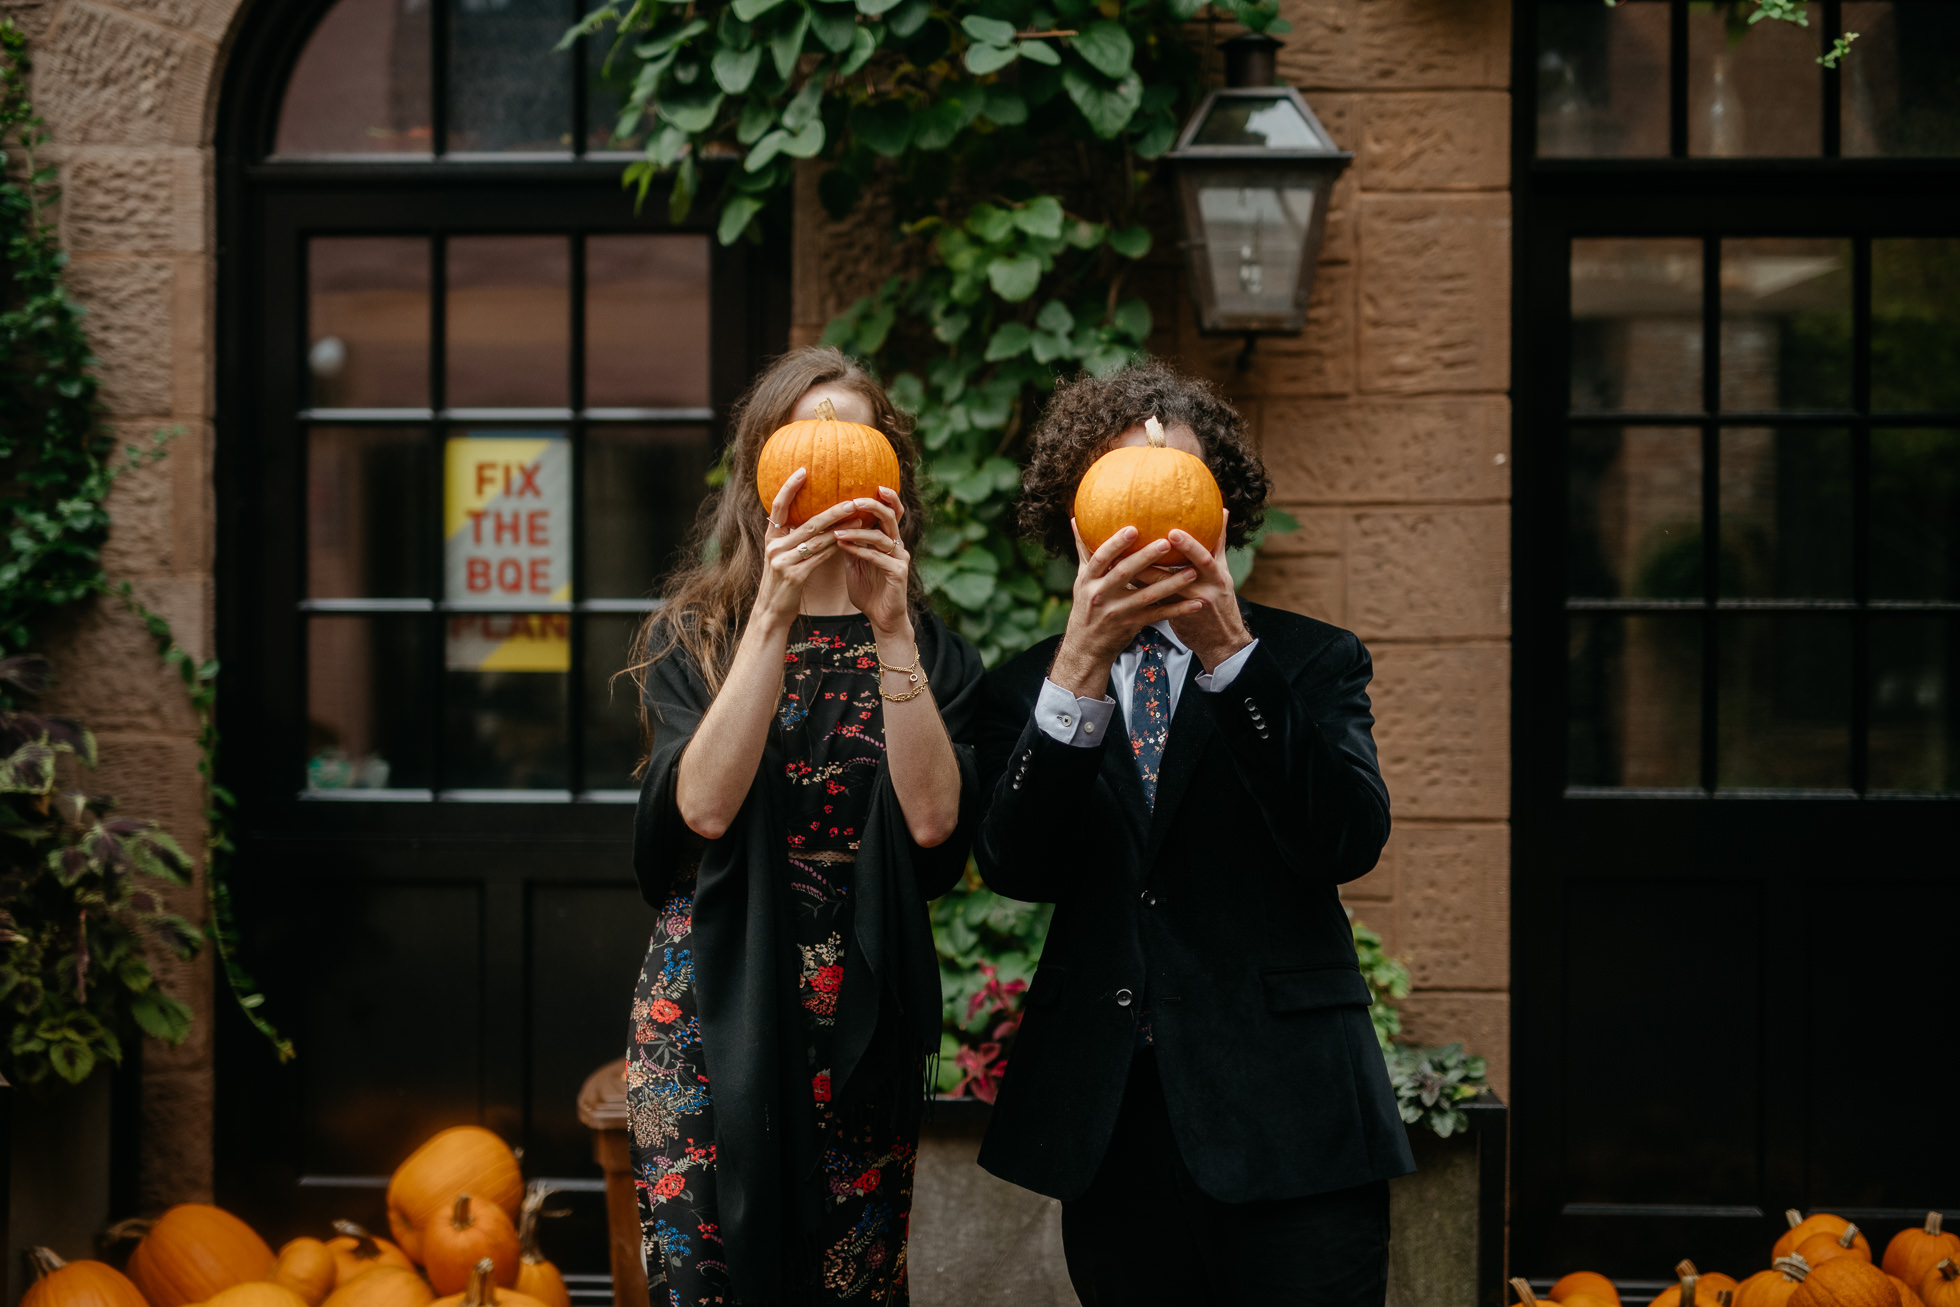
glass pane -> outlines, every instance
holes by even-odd
[[[443,789],[563,790],[569,786],[566,729],[570,616],[562,614],[454,615],[447,620]]]
[[[1874,616],[1871,622],[1872,658],[1872,691],[1869,748],[1869,788],[1875,791],[1960,792],[1960,696],[1960,628],[1951,617],[1906,617]]]
[[[429,728],[421,690],[426,662],[425,617],[314,616],[307,623],[307,754],[304,783],[309,790],[427,789],[431,784],[428,765]]]
[[[1721,242],[1722,341],[1721,346],[1721,405],[1725,410],[1844,409],[1851,407],[1852,299],[1850,242],[1846,240],[1752,239]]]
[[[1580,597],[1698,598],[1703,594],[1701,513],[1702,491],[1701,433],[1693,428],[1628,428],[1617,430],[1575,430],[1568,444],[1568,593]]]
[[[1842,151],[1845,156],[1960,156],[1960,7],[1946,2],[1869,3],[1853,0],[1843,5],[1843,29],[1861,34],[1855,48],[1860,58],[1843,64]]]
[[[1575,412],[1689,412],[1702,410],[1702,243],[1693,239],[1607,239],[1573,240],[1571,260],[1571,406]]]
[[[1721,432],[1720,494],[1721,542],[1719,593],[1722,597],[1791,599],[1848,598],[1852,595],[1852,455],[1849,434],[1840,430],[1782,429],[1732,429]]]
[[[445,597],[449,602],[512,607],[570,601],[574,541],[571,444],[561,431],[490,430],[453,435],[444,442]],[[506,667],[508,656],[535,660],[543,655],[521,642],[505,653],[484,652],[483,659],[463,665]],[[565,670],[567,654],[554,666],[544,670]]]
[[[1261,97],[1234,96],[1218,99],[1193,137],[1192,145],[1254,147],[1295,150],[1325,148],[1324,143],[1289,96],[1276,93]]]
[[[594,407],[706,407],[709,402],[709,244],[706,235],[630,236],[591,236],[586,245],[586,405]]]
[[[1689,12],[1688,141],[1690,156],[1723,158],[1818,155],[1822,140],[1820,26],[1801,27],[1782,21],[1748,22],[1755,6],[1739,3],[1694,6]]]
[[[609,30],[584,40],[587,64],[587,151],[637,151],[645,142],[646,130],[638,125],[628,137],[615,139],[614,132],[618,116],[630,93],[636,66],[626,49],[607,66],[607,58],[617,33]]]
[[[571,55],[554,49],[573,18],[561,0],[452,0],[448,148],[452,152],[568,152],[571,148]]]
[[[588,427],[585,458],[585,586],[588,597],[633,598],[651,596],[660,577],[678,561],[707,489],[705,478],[717,454],[711,431],[707,427],[624,428]]]
[[[1205,270],[1213,287],[1219,324],[1243,327],[1270,320],[1287,320],[1294,310],[1300,287],[1302,255],[1317,201],[1315,185],[1275,187],[1248,173],[1209,175],[1196,186],[1196,206],[1205,236]]]
[[[1699,786],[1702,659],[1702,618],[1698,616],[1596,615],[1568,619],[1568,785],[1683,789]]]
[[[428,0],[340,0],[321,20],[295,65],[285,91],[273,152],[277,155],[432,154],[430,12]]]
[[[1718,711],[1717,782],[1723,788],[1843,789],[1850,785],[1850,748],[1852,624],[1849,616],[1724,614],[1718,635],[1721,642]]]
[[[429,596],[428,513],[434,504],[429,477],[426,432],[418,428],[323,428],[310,431],[307,448],[307,594],[309,598],[392,598]]]
[[[1543,5],[1536,8],[1538,28],[1538,97],[1537,152],[1542,157],[1655,157],[1668,155],[1668,5],[1635,1],[1610,7],[1592,0]]]
[[[430,258],[428,241],[418,237],[313,238],[308,244],[308,404],[313,407],[428,407]]]
[[[568,239],[560,236],[453,237],[447,244],[447,404],[451,407],[563,407],[569,404],[570,257]]]
[[[1882,239],[1872,241],[1872,407],[1879,412],[1960,411],[1960,238]]]
[[[1960,430],[1875,430],[1871,438],[1871,597],[1876,600],[1931,600],[1960,601]]]
[[[638,783],[632,775],[644,752],[638,715],[638,688],[630,675],[619,675],[628,665],[632,638],[644,619],[640,615],[585,617],[585,789],[592,790],[638,789]]]

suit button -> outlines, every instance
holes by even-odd
[[[1117,1004],[1121,1007],[1130,1007],[1134,997],[1131,990],[1125,988],[1117,990],[1115,997]]]
[[[1146,890],[1140,894],[1140,900],[1143,906],[1147,908],[1154,908],[1158,901],[1153,892]]]

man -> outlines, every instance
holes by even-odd
[[[1370,1001],[1335,886],[1372,869],[1389,831],[1388,801],[1371,735],[1369,654],[1348,631],[1237,598],[1224,553],[1257,525],[1270,483],[1235,411],[1210,388],[1155,365],[1063,385],[1041,419],[1023,489],[1022,532],[1079,561],[1068,629],[995,671],[981,754],[994,788],[976,847],[982,875],[1001,894],[1058,905],[980,1160],[993,1174],[1061,1200],[1068,1273],[1087,1307],[1229,1303],[1379,1307],[1385,1298],[1389,1180],[1414,1166],[1366,1009]],[[1144,443],[1148,418],[1160,419],[1171,445],[1203,458],[1220,485],[1229,516],[1221,540],[1137,541],[1131,529],[1090,553],[1074,531],[1070,508],[1082,472],[1109,447]]]

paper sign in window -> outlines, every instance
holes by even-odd
[[[451,615],[447,624],[446,665],[453,670],[567,672],[570,666],[568,615],[523,611],[529,606],[569,602],[572,552],[571,443],[559,432],[471,433],[449,438],[445,445],[445,597],[448,602],[502,611]]]

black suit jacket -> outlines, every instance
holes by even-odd
[[[1086,748],[1057,743],[1034,724],[1033,710],[1058,640],[1044,642],[992,673],[980,747],[982,782],[992,794],[975,846],[982,876],[1000,894],[1058,905],[979,1162],[995,1175],[1067,1202],[1087,1191],[1105,1153],[1127,1080],[1140,1011],[1151,1009],[1159,1074],[1184,1160],[1204,1191],[1227,1203],[1306,1196],[1403,1174],[1415,1168],[1366,1009],[1370,1002],[1336,886],[1373,868],[1389,831],[1388,799],[1371,738],[1370,656],[1352,633],[1302,616],[1243,602],[1248,627],[1260,641],[1227,691],[1207,694],[1186,679],[1172,722],[1154,812],[1148,810],[1125,733]]]

